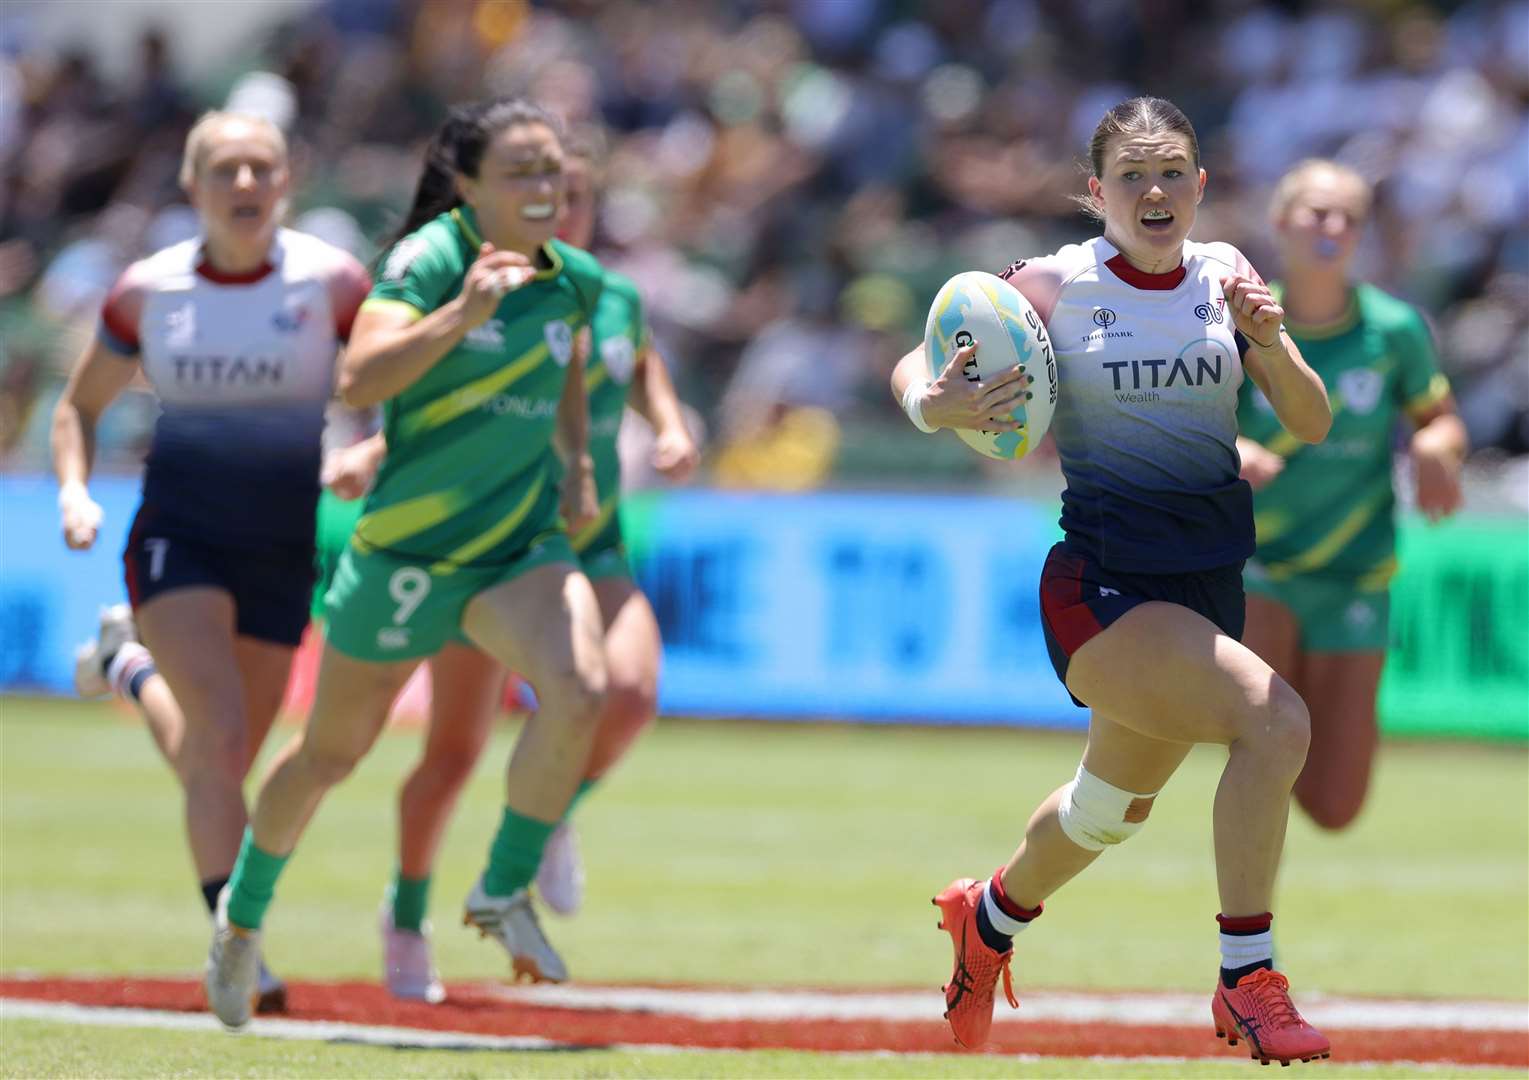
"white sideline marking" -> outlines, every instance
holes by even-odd
[[[337,1041],[387,1047],[461,1048],[536,1051],[577,1049],[578,1044],[560,1042],[532,1036],[498,1036],[412,1028],[366,1025],[334,1021],[304,1021],[256,1017],[238,1033],[292,1040]],[[44,1020],[103,1027],[140,1028],[202,1032],[221,1032],[225,1028],[210,1014],[136,1008],[79,1005],[68,1003],[0,999],[0,1018]]]
[[[529,1036],[503,1036],[326,1021],[305,1021],[257,1018],[240,1034],[279,1039],[341,1043],[403,1049],[534,1051],[562,1051],[607,1050],[614,1052],[744,1054],[757,1051],[662,1044],[616,1043],[605,1045],[567,1043]],[[210,1014],[162,1010],[82,1005],[0,998],[0,1019],[49,1021],[99,1027],[218,1032],[223,1028]],[[1497,1067],[1437,1062],[1368,1061],[1348,1058],[1344,1066],[1383,1069],[1404,1065],[1411,1068],[1460,1075]],[[1078,1059],[1107,1064],[1177,1064],[1215,1059],[1220,1054],[1195,1057],[1156,1055],[1091,1055]],[[898,1059],[913,1060],[943,1056],[932,1052],[901,1053],[890,1051],[816,1051],[849,1058]],[[989,1055],[1023,1063],[1066,1060],[1064,1056],[1024,1053],[1012,1055]]]
[[[482,988],[509,1001],[564,1008],[678,1015],[700,1020],[820,1020],[941,1021],[944,1001],[938,992],[915,991],[859,993],[781,990],[731,991],[565,985],[495,986]],[[1529,1033],[1529,1003],[1482,1001],[1364,1000],[1311,995],[1301,995],[1301,1012],[1314,1026],[1354,1030],[1417,1029]],[[1002,1007],[995,1012],[995,1023],[1059,1022],[1084,1023],[1104,1021],[1131,1026],[1209,1026],[1209,996],[1186,994],[1095,994],[1064,992],[1039,992],[1022,996],[1018,1012]]]

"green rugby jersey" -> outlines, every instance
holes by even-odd
[[[1238,414],[1240,432],[1285,458],[1285,469],[1254,497],[1257,557],[1274,580],[1311,572],[1353,577],[1365,588],[1381,588],[1395,570],[1394,494],[1392,484],[1392,449],[1398,419],[1420,413],[1448,395],[1450,386],[1439,368],[1431,334],[1420,314],[1407,304],[1368,284],[1354,288],[1348,312],[1336,323],[1319,329],[1286,324],[1303,357],[1327,385],[1334,421],[1325,442],[1308,446],[1284,431],[1263,394],[1250,378],[1242,385]]]
[[[621,488],[617,443],[619,430],[638,357],[648,342],[640,295],[634,282],[624,275],[606,269],[602,295],[592,321],[593,346],[585,374],[590,416],[589,441],[600,504],[600,515],[573,538],[575,550],[583,550],[606,530],[616,514]]]
[[[509,561],[525,545],[526,527],[549,528],[556,524],[558,461],[551,442],[576,332],[591,320],[603,288],[603,269],[590,254],[555,240],[542,248],[542,267],[531,282],[505,295],[492,317],[473,330],[414,383],[383,404],[383,427],[388,451],[356,529],[355,542],[364,550],[376,549],[435,562],[438,572],[455,566],[492,565]],[[418,319],[456,297],[482,242],[471,209],[464,206],[437,217],[398,242],[389,253],[365,306],[402,306]]]

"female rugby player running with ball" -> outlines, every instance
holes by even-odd
[[[568,542],[559,502],[574,527],[598,513],[587,436],[582,350],[574,342],[599,302],[604,271],[590,255],[554,240],[563,186],[561,144],[549,115],[525,101],[498,100],[454,111],[432,142],[405,235],[389,254],[371,298],[363,305],[340,374],[341,397],[354,408],[382,403],[387,455],[326,599],[326,635],[314,705],[299,747],[267,777],[219,910],[205,978],[209,1002],[226,1026],[240,1027],[249,1019],[260,927],[280,873],[322,798],[376,742],[397,692],[420,660],[463,638],[499,662],[527,675],[542,706],[525,725],[508,766],[506,804],[485,870],[467,899],[464,919],[507,949],[518,974],[558,981],[567,973],[542,933],[527,893],[545,845],[581,780],[604,701],[606,679],[598,602]],[[568,459],[559,463],[554,428]]]
[[[210,909],[232,871],[247,818],[241,785],[273,722],[303,629],[314,576],[314,524],[325,404],[333,394],[336,355],[371,281],[355,258],[315,238],[278,227],[289,182],[285,142],[279,129],[264,119],[214,111],[200,118],[187,137],[180,179],[201,220],[202,236],[151,255],[126,269],[106,299],[100,327],[74,370],[54,415],[52,442],[64,536],[70,548],[89,549],[96,539],[102,513],[86,488],[98,418],[141,367],[162,404],[146,466],[141,503],[123,556],[132,612],[117,607],[104,612],[99,640],[78,656],[76,682],[86,695],[115,688],[141,705],[157,744],[183,787],[190,852]],[[282,1008],[286,990],[260,966],[261,1011]],[[144,645],[134,641],[134,617]]]
[[[1031,303],[1048,327],[1058,366],[1058,400],[1052,426],[1066,482],[1061,522],[1066,537],[1051,550],[1040,576],[1041,619],[1054,667],[1075,700],[1091,709],[1087,747],[1076,776],[1040,803],[1014,856],[988,880],[957,879],[935,898],[955,947],[955,971],[945,990],[948,1022],[961,1045],[979,1047],[988,1037],[999,976],[1011,1003],[1012,938],[1039,916],[1045,899],[1145,822],[1153,800],[1196,742],[1222,743],[1230,751],[1213,812],[1222,961],[1211,1007],[1218,1034],[1249,1039],[1255,1057],[1285,1061],[1327,1056],[1328,1040],[1300,1019],[1272,962],[1271,897],[1287,822],[1291,788],[1304,762],[1309,734],[1308,713],[1297,693],[1239,639],[1245,614],[1240,568],[1254,548],[1250,491],[1238,475],[1236,405],[1244,370],[1260,385],[1286,429],[1303,442],[1320,442],[1332,421],[1324,388],[1281,330],[1282,310],[1242,255],[1229,245],[1187,242],[1206,182],[1192,125],[1178,109],[1162,99],[1136,97],[1107,112],[1091,139],[1090,206],[1104,222],[1104,236],[1010,268],[1004,275]],[[931,386],[916,385],[927,367],[922,348],[901,359],[892,377],[893,394],[929,427],[1014,430],[1007,417],[1031,380],[1014,368],[988,383],[968,384],[960,372],[968,353],[960,350]]]
[[[1249,597],[1246,642],[1311,703],[1311,749],[1294,789],[1295,798],[1317,826],[1342,829],[1357,817],[1366,797],[1378,739],[1376,700],[1388,642],[1389,582],[1397,567],[1391,447],[1402,417],[1413,426],[1409,444],[1419,509],[1434,522],[1454,512],[1461,503],[1460,471],[1469,441],[1422,316],[1408,304],[1351,277],[1351,268],[1371,200],[1370,186],[1355,172],[1332,161],[1310,160],[1297,165],[1277,185],[1271,212],[1286,277],[1273,287],[1288,316],[1288,330],[1310,364],[1332,389],[1333,430],[1326,443],[1308,447],[1281,429],[1264,396],[1245,384],[1239,410],[1242,475],[1253,485],[1258,552],[1244,574]]]

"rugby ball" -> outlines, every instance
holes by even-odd
[[[1029,397],[1018,404],[1010,416],[1022,425],[1018,431],[992,432],[955,428],[956,434],[977,452],[997,460],[1018,460],[1036,447],[1050,426],[1057,398],[1057,372],[1054,352],[1046,329],[1027,298],[1000,277],[980,271],[967,271],[952,277],[938,292],[926,320],[925,349],[931,380],[936,379],[957,350],[976,341],[978,350],[962,372],[971,383],[989,379],[1020,363],[1034,380],[1028,385]]]

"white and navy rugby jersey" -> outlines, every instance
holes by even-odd
[[[325,406],[333,392],[337,351],[371,285],[365,269],[352,256],[312,236],[284,229],[277,232],[266,264],[254,272],[235,276],[218,273],[204,262],[200,239],[171,246],[125,269],[105,301],[99,333],[103,344],[125,357],[139,360],[162,405],[144,476],[143,501],[161,529],[185,528],[197,536],[236,546],[312,543]]]
[[[1091,553],[1105,568],[1148,573],[1184,572],[1226,565],[1246,558],[1255,550],[1250,490],[1239,474],[1236,415],[1244,344],[1227,311],[1220,278],[1234,272],[1258,278],[1246,260],[1228,243],[1185,243],[1181,266],[1167,274],[1149,274],[1133,268],[1103,237],[1009,267],[1003,276],[1027,296],[1048,328],[1057,361],[1058,395],[1052,426],[1066,483],[1061,522],[1070,542]]]

